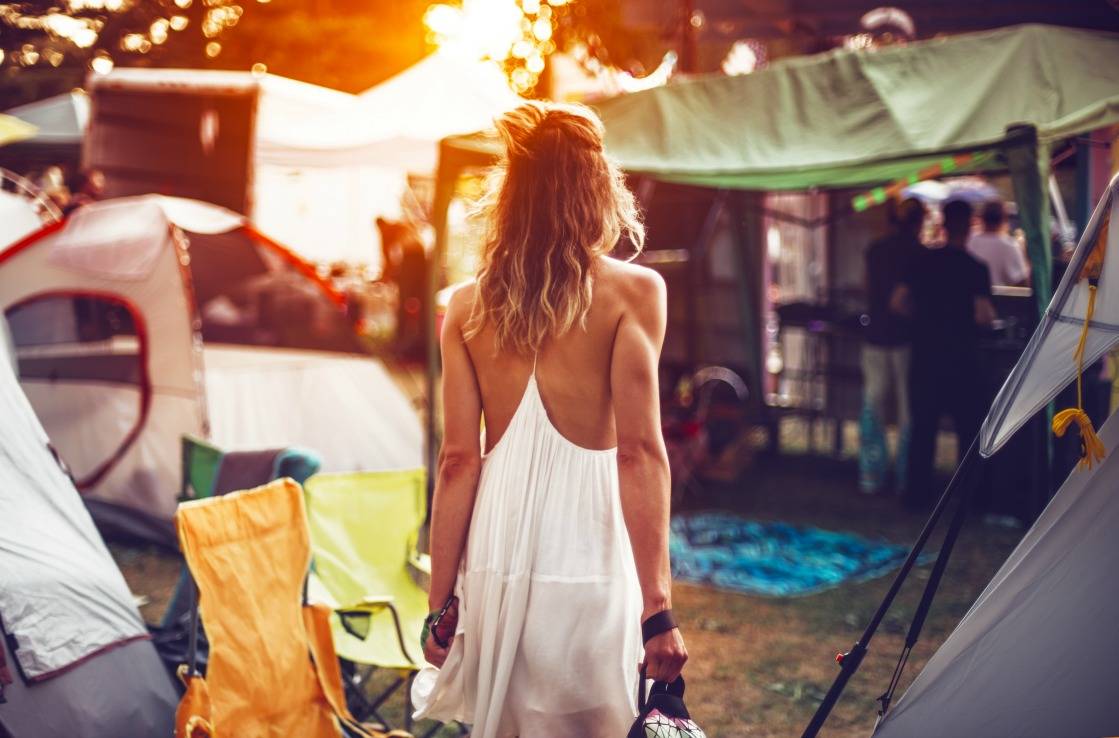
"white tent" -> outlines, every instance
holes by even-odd
[[[227,449],[302,446],[319,451],[327,471],[409,467],[421,464],[421,432],[414,410],[378,361],[366,357],[306,350],[274,331],[320,324],[312,337],[326,330],[353,339],[328,286],[317,282],[308,264],[257,232],[241,215],[195,201],[147,196],[106,201],[80,208],[63,223],[48,227],[0,252],[0,304],[16,349],[22,386],[98,521],[158,540],[169,533],[181,478],[180,436],[185,433],[206,436]],[[215,312],[232,316],[236,325],[221,325],[233,339],[263,337],[288,348],[202,345],[209,323],[202,318]],[[307,286],[318,302],[298,297],[291,310],[275,304],[293,281]],[[257,304],[236,305],[229,297],[244,285],[270,285]],[[278,316],[265,322],[265,306]]]
[[[32,200],[19,194],[0,190],[0,243],[11,243],[23,238],[41,227],[42,223],[36,203]]]
[[[117,738],[128,735],[170,735],[176,699],[170,679],[149,640],[146,629],[122,575],[111,558],[72,483],[50,452],[47,436],[12,373],[6,347],[0,342],[0,467],[0,624],[0,695],[0,735],[58,738],[80,735],[89,738]]]
[[[256,107],[251,140],[251,171],[246,187],[251,191],[249,216],[263,229],[311,260],[322,262],[345,260],[375,265],[380,264],[380,239],[374,223],[376,217],[400,218],[400,201],[410,174],[433,175],[440,141],[445,136],[487,128],[495,117],[518,104],[496,64],[437,52],[396,76],[358,96],[267,74],[225,71],[123,68],[90,77],[89,85],[96,98],[99,89],[200,94],[217,91],[256,94]],[[115,130],[111,140],[95,136],[94,154],[117,165],[131,160],[129,136]],[[151,121],[139,119],[135,135],[152,137]],[[185,135],[198,135],[193,126],[178,125]],[[135,157],[147,156],[147,149],[136,145]],[[168,132],[156,129],[166,146]]]
[[[33,125],[38,129],[34,137],[29,142],[36,145],[65,145],[80,146],[89,118],[89,100],[85,93],[80,91],[72,91],[12,108],[3,112]]]
[[[960,623],[881,724],[876,738],[917,738],[938,736],[1013,736],[1017,738],[1086,738],[1119,734],[1119,630],[1116,626],[1119,596],[1114,573],[1119,569],[1119,417],[1112,416],[1099,435],[1110,454],[1091,470],[1074,471]],[[1088,332],[1085,365],[1119,342],[1119,228],[1106,227],[1119,221],[1119,177],[1113,179],[1095,212],[1042,323],[997,398],[983,427],[981,451],[989,455],[1072,379],[1076,368],[1072,359],[1083,324],[1088,295],[1088,282],[1079,278],[1089,256],[1100,244],[1107,250],[1098,284],[1095,314]]]
[[[501,70],[492,62],[459,57],[448,52],[437,52],[401,73],[354,98],[347,106],[300,117],[275,115],[262,108],[260,133],[256,143],[254,220],[313,259],[346,258],[379,265],[379,236],[373,226],[374,216],[401,217],[400,201],[410,174],[434,175],[440,140],[447,136],[489,128],[495,117],[516,106],[520,99],[511,91]],[[315,244],[314,252],[300,245]]]
[[[323,112],[298,122],[288,119],[284,127],[262,132],[258,142],[258,162],[294,167],[351,166],[357,164],[410,173],[434,174],[439,141],[447,136],[469,133],[489,127],[495,117],[515,107],[521,99],[511,91],[502,71],[494,62],[464,57],[450,51],[438,51],[397,75],[357,96],[347,108]]]

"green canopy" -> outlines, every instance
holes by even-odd
[[[606,148],[627,171],[698,186],[768,191],[871,186],[909,178],[951,160],[967,162],[952,172],[1009,170],[1031,259],[1035,300],[1040,314],[1048,303],[1051,292],[1048,201],[1049,149],[1053,142],[1119,122],[1119,35],[1043,25],[1025,25],[875,50],[841,50],[780,61],[766,69],[742,76],[705,76],[603,101],[596,106],[606,126]],[[446,138],[441,144],[433,218],[436,226],[435,262],[440,264],[445,244],[445,219],[456,179],[464,169],[490,164],[501,151],[497,139],[475,135]],[[433,330],[429,335],[429,392],[433,393],[438,354]],[[438,270],[431,270],[431,293],[437,288]],[[434,413],[429,413],[429,437],[434,437]]]
[[[768,190],[865,185],[901,178],[949,153],[1000,147],[1010,124],[1028,124],[1037,128],[1040,145],[1119,121],[1119,35],[1046,26],[1026,25],[870,51],[841,50],[783,61],[750,75],[702,77],[608,100],[597,106],[607,128],[607,148],[627,170],[698,185]]]

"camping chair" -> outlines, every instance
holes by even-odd
[[[227,452],[208,442],[190,435],[182,435],[182,480],[180,492],[180,500],[203,499],[224,494],[234,490],[252,488],[280,478],[289,477],[301,484],[321,467],[321,459],[315,452],[298,448]],[[158,651],[172,669],[182,662],[187,645],[185,638],[192,606],[190,576],[185,562],[169,603],[159,624],[152,629]],[[201,669],[205,669],[206,647],[203,641],[200,655]]]
[[[283,735],[304,738],[369,738],[377,734],[360,725],[347,710],[338,663],[329,635],[328,608],[306,604],[304,595],[311,548],[300,486],[293,481],[285,478],[256,489],[181,503],[175,517],[179,541],[197,591],[192,633],[196,633],[199,616],[204,619],[212,648],[206,677],[198,673],[192,656],[179,672],[187,688],[176,717],[176,738],[209,738],[213,736]]]
[[[405,687],[404,730],[412,730],[410,686],[423,660],[418,640],[427,611],[427,594],[414,577],[415,572],[430,574],[429,558],[416,554],[417,533],[425,518],[426,483],[423,469],[412,470],[315,475],[306,482],[305,493],[314,559],[309,585],[310,599],[329,603],[336,613],[331,619],[337,653],[343,659],[351,708],[358,717],[388,725],[379,709],[400,687]],[[396,672],[393,681],[378,694],[369,695],[370,679],[376,668]],[[439,730],[438,724],[425,735],[430,736]]]
[[[239,489],[247,489],[277,479],[290,478],[301,484],[321,469],[322,461],[318,454],[313,451],[296,447],[246,451],[225,451],[206,441],[185,433],[182,437],[182,481],[179,499],[196,499],[219,495]]]
[[[239,489],[253,488],[281,478],[290,478],[301,484],[321,468],[321,458],[313,451],[294,447],[259,451],[225,451],[206,441],[185,433],[182,437],[182,480],[179,500],[202,499],[220,495]],[[182,622],[191,606],[186,595],[189,583],[189,573],[185,564],[159,627],[163,629],[173,628],[176,623]]]

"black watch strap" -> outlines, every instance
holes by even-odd
[[[642,623],[642,630],[643,642],[646,643],[653,638],[678,627],[671,609],[666,609],[651,616]]]

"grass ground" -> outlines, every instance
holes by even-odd
[[[675,604],[691,656],[687,670],[689,707],[711,738],[799,736],[837,671],[833,656],[853,645],[887,588],[891,577],[844,586],[808,597],[779,599],[753,597],[682,584],[675,585]],[[853,465],[801,455],[758,460],[739,483],[686,500],[687,508],[724,508],[758,519],[783,521],[848,531],[907,545],[915,538],[925,518],[902,512],[894,499],[860,495],[856,490]],[[1014,546],[1021,532],[968,523],[962,534],[940,592],[902,683],[903,689],[958,622]],[[875,721],[875,699],[886,686],[930,567],[917,569],[874,640],[869,654],[821,735],[837,738],[868,737]],[[156,621],[165,607],[179,571],[177,556],[151,549],[115,545],[111,548],[134,592],[151,600],[142,609],[145,618]]]

